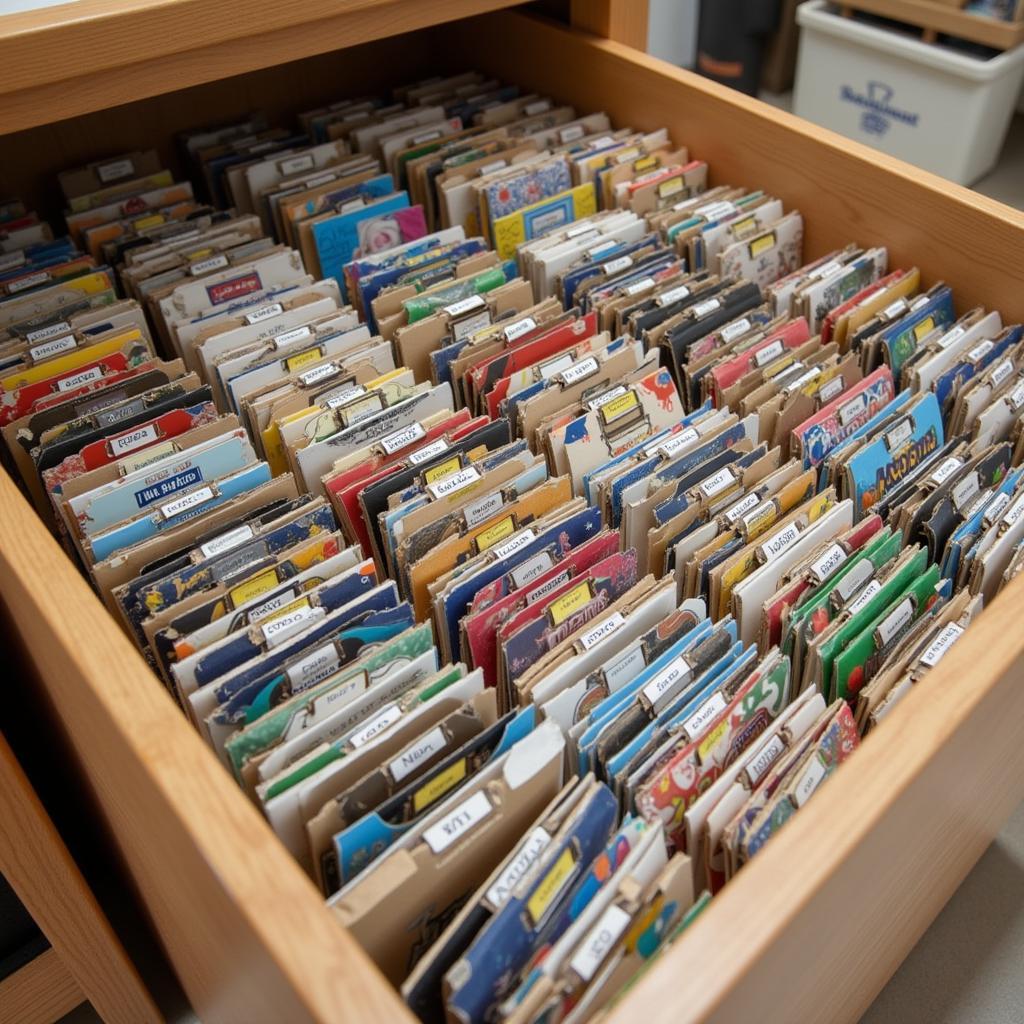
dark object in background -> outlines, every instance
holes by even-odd
[[[780,0],[702,0],[698,36],[697,70],[705,76],[750,95],[756,95],[760,84],[761,64],[767,35],[775,31],[779,21]]]
[[[796,9],[804,0],[782,0],[780,7],[780,15],[776,31],[766,40],[760,82],[761,88],[773,93],[783,93],[792,89],[794,84],[799,31],[796,21]]]

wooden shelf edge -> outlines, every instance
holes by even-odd
[[[85,996],[58,953],[50,948],[13,973],[0,981],[0,1024],[49,1024],[64,1016],[84,1001]]]
[[[841,7],[884,17],[1000,50],[1008,50],[1024,42],[1024,22],[1008,22],[982,15],[975,14],[931,0],[838,0]]]
[[[0,16],[0,65],[6,70],[0,81],[0,134],[5,134],[205,83],[519,4],[525,0],[380,0],[306,0],[300,5],[281,4],[276,0],[252,0],[244,6],[217,0],[81,0],[40,11]],[[66,21],[55,13],[66,12]]]
[[[236,785],[176,707],[5,472],[0,471],[0,596],[85,771],[172,962],[178,968],[193,1007],[204,1022],[269,1019],[297,1022],[414,1021],[404,1004],[354,940],[332,918],[317,891],[251,804],[240,798]],[[179,898],[184,886],[192,893],[189,900]]]

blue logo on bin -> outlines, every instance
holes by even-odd
[[[865,93],[858,92],[848,85],[841,86],[840,95],[841,100],[864,108],[860,125],[863,131],[871,135],[883,136],[889,129],[894,120],[915,128],[919,120],[919,114],[897,108],[891,102],[895,92],[892,86],[876,81],[872,81],[867,84],[867,89]]]

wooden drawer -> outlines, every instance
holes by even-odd
[[[1015,618],[1024,611],[1024,579],[1004,593],[918,690],[901,704],[814,802],[740,874],[613,1014],[613,1021],[839,1021],[856,1021],[1024,795],[1024,636]],[[413,1019],[351,938],[335,924],[317,892],[195,733],[12,484],[0,474],[0,595],[59,714],[144,901],[201,1019],[212,1021],[397,1021]],[[94,114],[62,126],[32,128],[4,140],[15,186],[96,153],[152,140],[249,104],[280,113],[311,101],[444,68],[475,66],[642,129],[666,125],[673,137],[710,162],[713,181],[762,186],[804,212],[808,258],[853,239],[889,245],[893,265],[919,264],[928,282],[948,280],[963,308],[984,303],[1019,321],[1024,315],[1018,268],[1024,264],[1024,215],[635,51],[513,12],[500,12],[280,68],[135,104],[108,118]]]

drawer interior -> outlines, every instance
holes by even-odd
[[[1024,637],[1014,626],[1024,581],[1016,581],[929,679],[927,689],[911,694],[829,787],[829,799],[816,801],[714,900],[709,910],[617,1009],[613,1020],[749,1020],[765,1012],[786,1021],[829,1019],[855,1020],[929,923],[1024,792],[1024,752],[1015,725],[1024,719]],[[149,912],[201,1020],[413,1020],[353,941],[334,923],[316,891],[191,728],[11,483],[0,478],[0,593],[72,743]],[[33,201],[46,217],[56,171],[105,153],[154,144],[173,167],[175,132],[249,109],[265,109],[272,119],[316,103],[443,71],[477,67],[641,129],[663,126],[710,164],[713,181],[762,186],[805,214],[808,258],[852,240],[889,244],[893,264],[919,265],[928,283],[945,278],[965,307],[981,303],[1024,318],[1018,268],[1024,263],[1024,215],[641,54],[519,14],[503,12],[348,49],[9,135],[5,143],[4,190]]]

